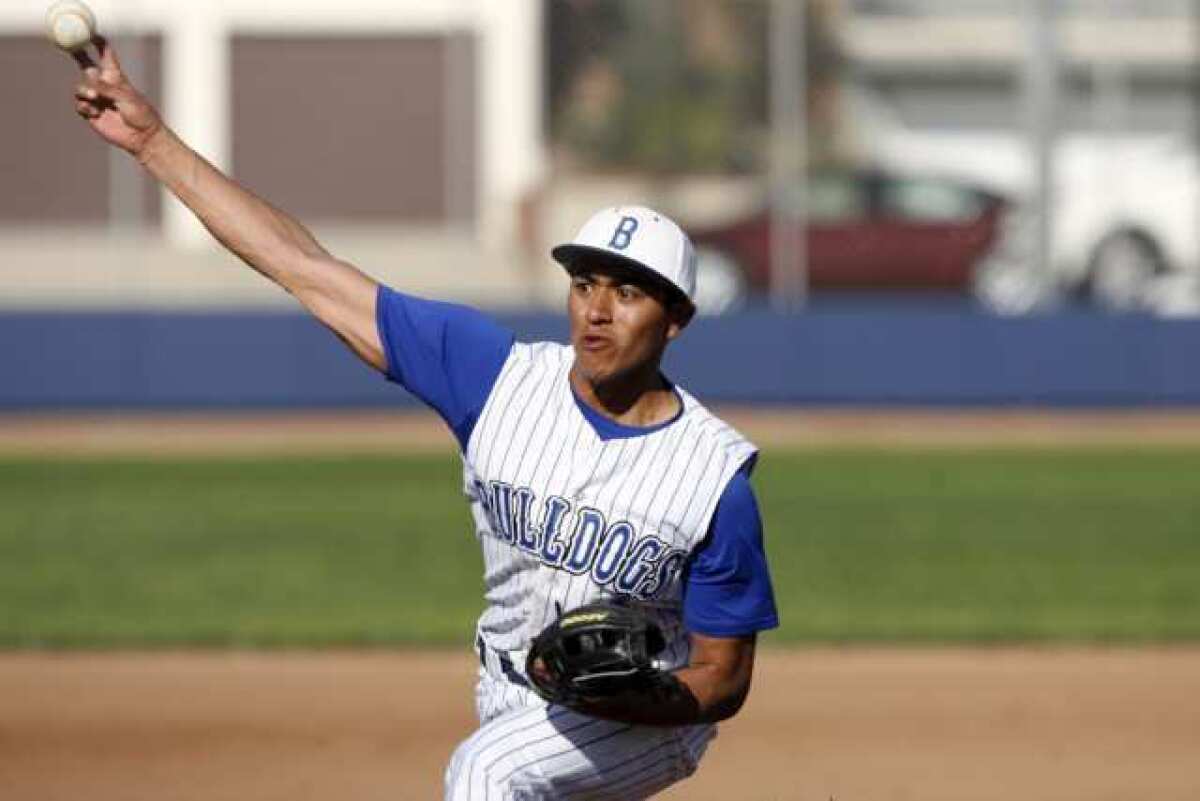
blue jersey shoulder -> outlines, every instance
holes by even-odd
[[[376,321],[387,362],[387,378],[403,386],[438,412],[454,433],[461,448],[465,449],[480,413],[512,348],[514,338],[512,333],[478,310],[457,304],[421,299],[381,286],[377,294]]]
[[[685,627],[692,632],[712,636],[738,636],[778,626],[778,616],[763,541],[763,527],[757,502],[747,474],[746,467],[730,480],[718,504],[706,539],[694,552],[685,568],[683,607]]]

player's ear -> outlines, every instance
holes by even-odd
[[[668,341],[674,340],[686,327],[693,317],[694,309],[690,304],[679,300],[672,300],[667,304],[668,326],[667,335]]]

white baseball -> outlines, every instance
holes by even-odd
[[[97,25],[95,15],[89,7],[79,0],[60,0],[47,9],[46,20],[47,35],[58,47],[66,51],[74,51],[85,47],[94,37]]]

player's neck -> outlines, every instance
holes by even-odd
[[[575,369],[570,372],[570,381],[577,396],[591,408],[620,424],[635,427],[647,427],[668,421],[679,413],[679,400],[659,371],[656,364],[651,370],[643,373],[622,376],[599,382],[592,381]]]

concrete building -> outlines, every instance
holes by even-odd
[[[105,32],[117,43],[128,71],[161,106],[169,123],[201,153],[261,194],[307,221],[331,245],[378,277],[432,292],[440,291],[453,271],[456,286],[486,266],[518,298],[523,292],[518,258],[519,208],[543,173],[540,0],[439,0],[234,0],[183,4],[162,0],[90,0]],[[0,5],[0,68],[10,79],[0,91],[10,121],[0,129],[0,261],[4,261],[0,306],[275,304],[275,295],[254,278],[220,266],[206,234],[185,209],[147,184],[127,158],[100,145],[71,112],[75,65],[44,40],[44,0],[18,0]]]
[[[854,81],[882,102],[894,122],[917,131],[1021,132],[1025,116],[1021,89],[1022,73],[1030,51],[1026,0],[849,0],[844,3],[843,45],[852,67]],[[1107,133],[1186,135],[1195,131],[1200,75],[1200,14],[1193,3],[1182,0],[1070,0],[1054,3],[1057,13],[1056,31],[1062,75],[1058,124],[1064,134],[1102,130]]]

